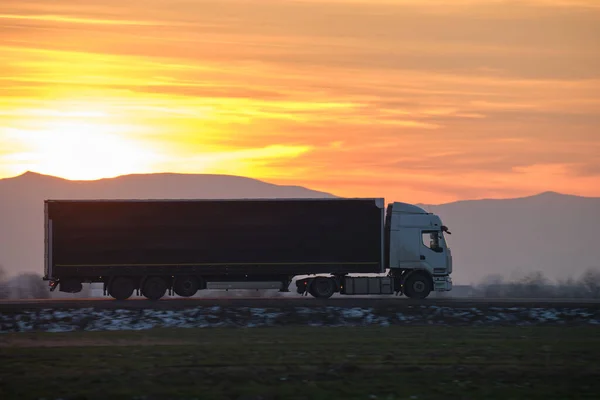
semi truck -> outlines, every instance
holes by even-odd
[[[341,295],[393,295],[424,299],[433,291],[443,292],[452,290],[452,255],[445,236],[451,233],[438,216],[412,204],[396,202],[386,205],[384,198],[329,198],[275,199],[187,199],[71,200],[49,199],[44,201],[44,279],[52,290],[70,293],[81,292],[83,283],[102,283],[104,295],[122,301],[137,295],[155,301],[167,296],[192,297],[202,290],[271,289],[289,293],[294,279],[297,295],[326,299],[337,293]]]

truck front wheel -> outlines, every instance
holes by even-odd
[[[415,272],[408,276],[404,283],[404,292],[408,298],[413,298],[422,299],[427,297],[430,293],[432,289],[431,281],[429,277],[423,273]]]
[[[117,277],[110,283],[108,292],[111,296],[117,300],[125,300],[132,296],[135,289],[135,285],[132,279],[125,277]]]
[[[164,296],[168,288],[167,282],[163,278],[159,277],[150,277],[145,280],[142,290],[143,295],[147,298],[151,300],[158,300]]]

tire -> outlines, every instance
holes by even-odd
[[[173,285],[173,289],[175,293],[179,296],[184,297],[190,297],[196,294],[200,287],[200,283],[199,279],[193,276],[179,276],[181,277],[176,277]]]
[[[313,280],[311,285],[310,292],[311,295],[316,298],[328,298],[332,296],[335,292],[336,286],[334,281],[332,278],[318,277]]]
[[[142,290],[143,295],[150,300],[157,301],[165,295],[168,288],[167,282],[161,277],[150,277],[145,280]]]
[[[418,272],[410,274],[404,283],[404,292],[406,296],[410,298],[421,299],[427,298],[432,289],[431,279],[426,274]]]
[[[111,283],[108,291],[111,296],[117,300],[125,300],[131,297],[135,289],[135,285],[133,280],[129,278],[123,277],[116,277]]]

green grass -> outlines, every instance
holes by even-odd
[[[0,336],[0,399],[76,398],[83,399],[131,399],[144,396],[148,399],[371,399],[473,399],[552,399],[597,398],[600,391],[600,329],[543,327],[538,328],[400,327],[376,328],[304,328],[210,329],[165,329],[136,332],[82,332],[58,334],[9,334]]]

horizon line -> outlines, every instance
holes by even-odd
[[[133,173],[90,179],[70,179],[58,176],[28,170],[24,172],[13,176],[0,178],[0,182],[4,180],[13,179],[17,179],[28,175],[32,175],[64,181],[76,183],[94,183],[109,180],[117,180],[123,178],[141,176],[174,175],[172,176],[207,176],[245,179],[279,187],[300,188],[319,193],[326,194],[337,197],[345,197],[336,195],[333,193],[314,189],[300,185],[283,185],[274,183],[256,178],[246,176],[226,174],[210,173],[177,172],[169,171],[138,173]],[[492,197],[459,200],[437,204],[432,204],[420,202],[414,203],[416,205],[433,207],[460,203],[480,201],[491,201],[516,200],[550,195],[574,197],[589,199],[600,199],[600,197],[585,196],[567,193],[563,193],[551,190],[547,190],[519,197],[491,198]]]

